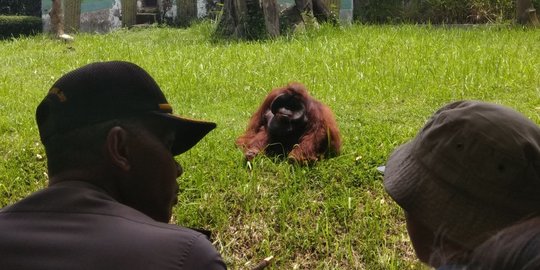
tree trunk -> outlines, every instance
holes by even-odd
[[[177,0],[177,7],[178,21],[180,26],[188,27],[197,17],[197,0]]]
[[[215,36],[220,37],[252,40],[278,36],[282,29],[295,28],[300,25],[310,27],[319,25],[317,22],[325,22],[330,21],[337,24],[337,19],[331,13],[324,1],[332,1],[336,2],[338,0],[295,0],[295,5],[287,9],[280,15],[278,9],[277,0],[225,0],[222,17],[215,31]]]
[[[337,19],[333,16],[331,12],[327,7],[323,0],[295,0],[295,5],[289,8],[282,12],[281,21],[282,19],[282,29],[293,29],[293,30],[305,28],[317,27],[319,22],[331,22],[337,25]]]
[[[278,36],[279,36],[279,12],[276,1],[274,0],[262,0],[262,3],[264,16],[266,28],[267,34],[268,32],[269,37],[274,38]]]
[[[241,14],[246,12],[243,11],[244,7],[238,4],[236,0],[225,0],[224,2],[223,13],[220,21],[217,26],[215,31],[215,35],[219,37],[228,38],[238,39],[244,36],[244,31],[243,27],[240,23]]]
[[[517,0],[516,3],[516,16],[518,24],[527,25],[540,26],[540,23],[536,14],[536,11],[534,7],[533,8],[532,0]]]
[[[261,0],[245,0],[246,8],[246,12],[244,16],[245,22],[246,36],[248,40],[255,40],[264,39],[268,37],[268,32],[267,34],[265,23],[265,19],[262,6],[261,4]]]
[[[69,0],[64,3],[64,14],[65,28],[66,32],[71,33],[76,32],[78,31],[80,27],[81,5],[81,0]]]
[[[50,12],[49,12],[51,24],[51,31],[53,35],[59,36],[63,34],[64,34],[63,17],[62,5],[62,1],[60,0],[52,0],[52,6]]]
[[[337,19],[332,14],[331,10],[329,9],[329,5],[322,0],[312,0],[313,2],[313,13],[318,22],[331,22],[335,24],[337,23]],[[335,0],[331,1],[328,2],[332,3],[339,3]],[[338,11],[339,13],[339,5],[337,5]]]
[[[121,2],[122,22],[122,26],[125,27],[130,27],[134,25],[136,21],[137,9],[137,0],[122,0]]]
[[[216,36],[223,38],[243,39],[252,40],[263,39],[269,36],[273,36],[267,30],[268,28],[272,28],[272,26],[266,26],[265,21],[267,15],[268,15],[268,20],[272,21],[272,15],[270,11],[273,4],[277,7],[276,0],[267,0],[266,4],[269,9],[266,16],[263,12],[263,8],[261,5],[261,0],[225,0],[222,18],[217,27],[215,33]]]

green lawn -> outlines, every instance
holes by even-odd
[[[275,258],[272,269],[417,269],[422,267],[416,261],[407,236],[401,211],[384,192],[381,175],[376,170],[396,146],[412,138],[432,113],[447,102],[463,99],[478,99],[514,107],[540,124],[540,30],[500,27],[480,27],[453,29],[424,26],[355,26],[341,29],[324,26],[318,30],[273,41],[242,43],[212,43],[209,38],[213,25],[205,23],[186,29],[154,28],[115,32],[103,35],[76,34],[75,42],[67,44],[41,36],[0,42],[0,207],[10,204],[47,184],[45,158],[34,121],[35,108],[54,81],[66,72],[90,62],[108,60],[125,60],[135,62],[147,70],[161,86],[178,115],[215,121],[219,126],[195,148],[177,158],[186,171],[179,181],[183,189],[175,213],[175,222],[186,226],[213,229],[216,248],[220,251],[231,269],[245,269],[272,254]],[[311,168],[299,167],[261,157],[254,160],[252,170],[248,169],[233,142],[243,131],[251,114],[272,88],[284,85],[289,81],[301,81],[308,87],[312,95],[333,108],[343,139],[342,155],[319,163]]]

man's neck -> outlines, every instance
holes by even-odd
[[[117,200],[118,194],[114,179],[110,179],[110,177],[107,177],[98,170],[91,171],[89,170],[66,170],[50,176],[48,186],[51,187],[62,183],[75,181],[88,183],[93,185],[101,189]]]

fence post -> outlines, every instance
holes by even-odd
[[[134,25],[136,21],[137,7],[137,0],[122,0],[121,2],[122,8],[121,6],[122,18],[122,26],[125,27],[130,27]]]
[[[352,23],[353,17],[353,4],[354,6],[353,0],[341,0],[339,11],[339,19],[341,23],[342,24],[346,25],[350,25]]]
[[[69,33],[77,32],[80,28],[81,5],[81,0],[67,0],[69,1],[64,1],[64,28],[66,32],[71,32]]]

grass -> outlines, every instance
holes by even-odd
[[[79,34],[74,43],[67,44],[41,36],[0,41],[0,159],[0,207],[10,204],[47,185],[46,161],[34,121],[35,108],[54,81],[66,72],[90,62],[109,60],[125,60],[135,62],[147,70],[161,86],[177,113],[184,116],[215,121],[219,126],[193,149],[177,158],[186,171],[179,181],[183,190],[174,212],[177,224],[214,230],[215,245],[231,269],[245,269],[272,254],[275,258],[271,269],[421,269],[408,240],[401,211],[384,192],[381,175],[376,171],[395,147],[412,138],[432,113],[447,102],[463,99],[485,100],[513,107],[540,124],[540,30],[504,27],[483,27],[456,29],[419,26],[354,26],[342,29],[325,26],[317,30],[272,41],[237,43],[212,43],[209,38],[213,26],[207,22],[188,29],[154,28],[115,32],[103,35]],[[314,96],[330,106],[335,113],[343,138],[342,155],[319,163],[311,168],[299,167],[261,157],[254,159],[252,171],[248,169],[233,141],[243,132],[250,116],[270,89],[294,80],[303,82]]]

